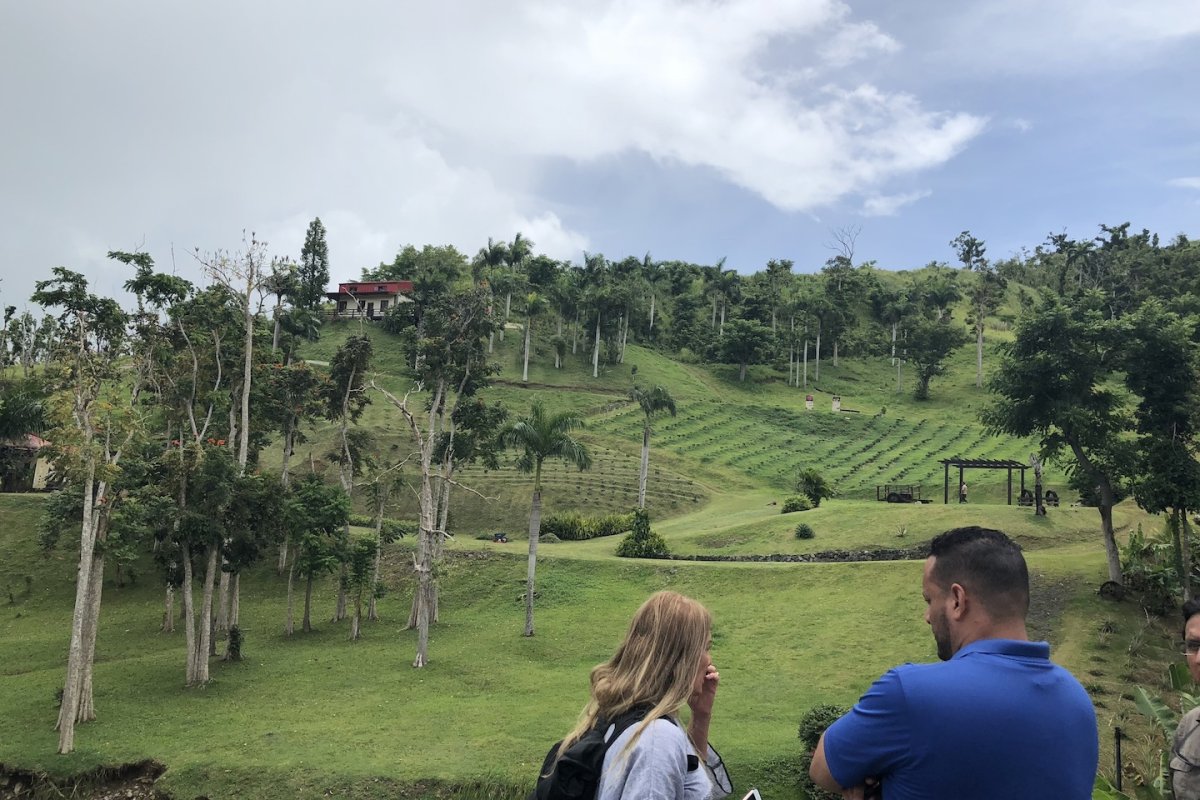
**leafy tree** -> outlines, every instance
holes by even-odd
[[[1120,499],[1121,485],[1132,469],[1132,451],[1127,435],[1131,420],[1113,383],[1118,364],[1111,351],[1117,339],[1116,324],[1099,313],[1094,304],[1080,303],[1069,306],[1056,299],[1046,299],[1017,325],[1013,342],[1002,344],[1000,364],[988,387],[995,399],[981,416],[991,433],[1039,437],[1043,456],[1054,457],[1070,454],[1066,465],[1075,485],[1089,487],[1099,510],[1110,581],[1121,582],[1121,563],[1112,525],[1112,507]]]
[[[346,539],[346,528],[350,512],[350,498],[341,488],[326,485],[314,474],[294,483],[285,512],[296,546],[296,552],[288,577],[288,606],[285,633],[290,636],[294,632],[293,597],[293,584],[296,574],[306,580],[302,630],[306,633],[311,632],[311,599],[315,576],[332,572],[339,563],[338,553]]]
[[[908,331],[907,344],[907,354],[915,369],[917,381],[913,396],[918,400],[927,400],[929,395],[929,384],[933,378],[945,373],[945,360],[956,350],[966,343],[967,337],[961,328],[950,323],[948,318],[942,321],[923,318],[915,322]]]
[[[739,365],[739,382],[744,382],[748,365],[759,362],[764,357],[771,339],[770,330],[758,322],[742,320],[731,320],[728,325],[721,340],[721,351],[724,361]]]
[[[134,359],[132,374],[123,374],[128,317],[114,300],[90,294],[85,276],[57,266],[51,279],[36,282],[33,301],[47,308],[61,308],[59,323],[64,334],[47,375],[47,386],[52,393],[51,440],[55,442],[58,470],[76,486],[81,498],[80,556],[66,676],[58,721],[60,754],[73,752],[75,723],[92,719],[90,676],[94,655],[94,630],[98,624],[103,568],[103,542],[108,525],[110,485],[122,455],[142,430],[136,402],[145,377],[144,362]],[[138,255],[138,261],[148,262],[148,256]]]
[[[591,456],[586,447],[570,434],[583,425],[582,418],[570,411],[548,414],[540,402],[534,402],[529,416],[518,419],[505,429],[501,437],[502,443],[522,451],[515,464],[519,471],[535,475],[529,526],[529,545],[525,601],[526,615],[524,636],[534,636],[533,611],[537,550],[540,530],[542,505],[542,468],[546,458],[559,459],[581,471],[591,467]]]
[[[794,489],[809,499],[813,508],[819,507],[821,500],[833,498],[837,494],[823,476],[814,468],[804,468],[798,474]]]
[[[330,281],[329,258],[326,236],[326,229],[318,216],[308,225],[295,278],[294,304],[297,308],[313,310],[319,310],[325,299],[325,291]]]
[[[377,541],[370,539],[360,539],[349,546],[349,568],[344,580],[347,592],[352,595],[354,603],[354,612],[352,616],[351,629],[349,637],[350,641],[357,641],[361,636],[362,600],[365,593],[374,594],[377,590],[376,582],[372,580],[372,573],[378,547]]]
[[[668,413],[672,416],[676,416],[676,403],[668,390],[660,384],[644,389],[635,385],[629,392],[629,396],[640,408],[644,416],[642,449],[639,476],[638,509],[644,509],[648,474],[651,426],[652,421],[655,416],[664,412]]]
[[[669,548],[662,536],[651,531],[649,516],[644,509],[640,508],[633,511],[632,529],[623,539],[617,548],[616,555],[620,557],[637,558],[662,558],[669,555]]]
[[[1176,570],[1180,578],[1184,601],[1191,599],[1191,551],[1187,522],[1190,511],[1200,507],[1200,465],[1196,458],[1196,423],[1200,416],[1197,399],[1196,318],[1185,319],[1165,309],[1159,300],[1151,300],[1123,320],[1126,344],[1123,348],[1125,383],[1138,399],[1134,415],[1138,435],[1138,476],[1134,485],[1134,496],[1140,507],[1152,513],[1170,512]]]
[[[432,298],[422,336],[415,336],[412,326],[404,329],[405,342],[414,356],[413,388],[401,398],[372,382],[371,386],[382,394],[402,415],[416,446],[420,472],[420,482],[417,491],[420,513],[418,551],[413,563],[417,578],[412,619],[417,630],[417,653],[412,665],[419,668],[428,663],[428,631],[437,609],[437,586],[434,565],[440,558],[442,540],[448,534],[439,524],[437,482],[444,477],[444,460],[434,461],[442,434],[448,431],[456,408],[487,383],[492,370],[486,359],[485,342],[495,329],[496,322],[491,312],[491,295],[487,288],[481,286]],[[416,408],[414,395],[425,400],[423,409]]]

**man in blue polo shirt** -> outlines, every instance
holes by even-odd
[[[1090,798],[1098,761],[1098,738],[1094,708],[1084,689],[1070,673],[1050,661],[1047,643],[1028,641],[1025,622],[1029,604],[1028,571],[1019,547],[1002,532],[973,527],[951,530],[933,539],[923,578],[926,622],[931,626],[941,663],[899,666],[876,681],[852,710],[827,729],[815,751],[810,774],[816,784],[850,798],[881,795],[886,800],[917,798],[1052,798],[1066,800]]]

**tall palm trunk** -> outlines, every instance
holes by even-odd
[[[814,380],[818,382],[820,378],[819,373],[820,365],[821,343],[821,329],[819,326],[818,328],[815,345],[815,371]]]
[[[542,464],[539,459],[535,468],[535,481],[528,533],[528,554],[525,605],[526,616],[524,632],[523,636],[530,637],[534,635],[534,626],[533,617],[537,553],[540,531],[542,501],[541,474]]]
[[[643,428],[643,438],[639,478],[638,509],[645,509],[646,490],[648,477],[648,469],[650,446],[650,438],[651,430],[648,420]]]
[[[529,356],[531,335],[532,317],[528,315],[525,327],[523,363],[522,382],[527,384],[528,380],[528,374]]]
[[[598,312],[595,333],[595,340],[593,356],[593,378],[598,378],[598,372],[600,336],[601,316]]]
[[[977,342],[977,364],[976,387],[981,389],[983,385],[983,327],[982,322],[978,322],[976,325]]]
[[[649,315],[648,335],[653,333],[656,305],[656,295],[653,291],[651,294],[651,301]]]

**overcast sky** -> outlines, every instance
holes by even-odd
[[[1101,223],[1131,222],[1164,236],[1200,236],[1200,18],[1198,0],[728,0],[345,2],[13,2],[0,2],[0,278],[0,303],[23,306],[37,280],[59,264],[88,274],[96,291],[114,295],[128,275],[104,259],[108,249],[147,250],[163,269],[197,277],[192,251],[238,248],[244,228],[268,240],[272,253],[298,258],[307,222],[319,215],[327,227],[333,280],[354,278],[407,244],[453,244],[470,256],[488,239],[524,234],[548,255],[579,262],[583,251],[726,264],[751,273],[771,258],[792,258],[800,271],[816,271],[829,255],[830,229],[861,225],[856,256],[896,270],[954,258],[947,243],[965,228],[984,240],[993,258],[1040,243],[1051,231],[1089,238]]]

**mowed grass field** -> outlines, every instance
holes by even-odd
[[[634,609],[652,592],[667,587],[697,597],[714,611],[714,659],[723,674],[713,735],[741,790],[757,784],[769,800],[796,797],[797,722],[816,703],[851,704],[880,672],[895,664],[935,658],[920,595],[919,561],[831,564],[628,561],[615,558],[616,539],[545,543],[540,552],[535,638],[521,637],[530,479],[507,465],[490,472],[474,466],[459,477],[484,498],[456,489],[447,562],[439,569],[442,620],[432,629],[429,667],[414,671],[415,634],[403,629],[412,595],[410,544],[403,540],[387,550],[381,622],[367,623],[363,641],[349,643],[347,623],[331,624],[336,582],[321,581],[314,600],[315,634],[283,637],[286,584],[266,566],[243,579],[241,610],[246,659],[238,664],[214,663],[212,684],[201,690],[183,689],[183,634],[161,635],[162,589],[148,563],[131,586],[105,588],[95,679],[98,720],[78,728],[74,755],[55,756],[55,694],[63,680],[76,557],[69,549],[43,555],[36,548],[36,523],[44,497],[0,495],[0,762],[62,776],[150,757],[168,766],[159,786],[178,797],[519,797],[530,785],[546,749],[570,727],[586,699],[588,671],[613,652]],[[942,457],[1028,458],[1034,443],[988,436],[976,419],[987,393],[974,387],[974,350],[961,350],[926,404],[895,393],[895,372],[886,359],[823,362],[820,383],[806,389],[786,386],[786,372],[760,365],[740,384],[734,368],[689,366],[631,344],[625,360],[593,379],[583,351],[557,371],[545,351],[536,353],[527,387],[519,382],[518,331],[511,331],[494,354],[505,370],[486,396],[524,414],[533,400],[580,412],[596,465],[584,474],[553,465],[546,474],[545,513],[627,511],[635,502],[642,418],[624,397],[633,381],[664,384],[675,395],[680,414],[655,421],[648,505],[655,528],[678,555],[761,555],[918,546],[949,527],[978,523],[1008,530],[1026,549],[1035,577],[1032,629],[1085,682],[1101,716],[1102,770],[1112,775],[1112,727],[1127,731],[1126,761],[1148,769],[1157,740],[1133,708],[1131,688],[1137,682],[1161,690],[1165,665],[1175,657],[1173,622],[1147,618],[1134,602],[1112,603],[1096,596],[1105,571],[1096,510],[1064,506],[1037,520],[1028,509],[1005,506],[1005,472],[968,471],[971,503],[942,505]],[[798,469],[809,465],[826,474],[840,494],[813,511],[779,514]],[[410,449],[398,414],[377,394],[361,420],[390,454]],[[367,327],[376,344],[376,381],[401,392],[402,354],[392,338]],[[876,483],[919,483],[933,504],[894,505],[873,501]],[[293,464],[320,462],[331,446],[331,427],[314,425]],[[1115,514],[1121,538],[1139,526],[1157,532],[1160,522],[1125,504]],[[334,326],[305,355],[323,362],[356,326]],[[502,546],[474,538],[495,529],[519,538]],[[410,517],[416,509],[402,491],[389,516]],[[816,531],[815,539],[796,540],[793,529],[803,520]],[[830,413],[831,394],[858,413]],[[1046,485],[1062,487],[1062,473],[1051,465]],[[260,459],[266,469],[279,461],[273,446]],[[816,409],[804,410],[805,393],[816,395]]]

